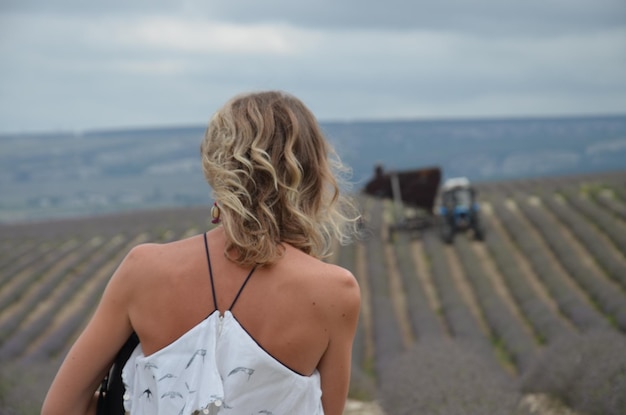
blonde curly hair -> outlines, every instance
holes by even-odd
[[[309,109],[296,97],[280,91],[267,91],[236,96],[215,113],[210,122],[201,145],[202,165],[205,177],[222,212],[221,219],[228,240],[224,255],[240,265],[262,265],[274,263],[284,253],[283,243],[287,243],[316,258],[323,258],[329,254],[333,238],[342,243],[348,242],[355,231],[359,215],[352,201],[339,191],[348,170],[325,138],[318,123]]]

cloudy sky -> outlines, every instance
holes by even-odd
[[[0,0],[0,133],[7,132],[204,124],[215,110],[232,95],[249,90],[282,89],[301,97],[321,120],[535,116],[594,114],[626,114],[626,0],[195,0]]]

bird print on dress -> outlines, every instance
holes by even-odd
[[[201,356],[203,364],[204,364],[204,359],[206,355],[207,350],[205,349],[199,349],[197,350],[196,350],[187,364],[185,368],[186,369],[190,367],[196,357],[197,356]]]
[[[146,389],[142,392],[141,396],[145,395],[148,401],[149,400],[150,400],[152,396],[152,391],[150,389]]]
[[[181,393],[174,391],[170,391],[165,393],[161,396],[161,399],[167,397],[171,399],[178,398],[183,399],[183,395]]]
[[[189,387],[188,382],[185,382],[185,384],[188,394],[191,394],[196,393],[196,390],[191,390],[190,385]]]
[[[242,372],[248,375],[248,380],[250,380],[250,378],[254,372],[255,370],[251,368],[242,367],[238,367],[229,372],[228,377],[237,373]]]
[[[160,382],[166,379],[174,378],[178,377],[170,373],[169,373],[165,375],[158,380],[158,382]]]

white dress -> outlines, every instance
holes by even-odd
[[[124,410],[133,415],[241,414],[290,415],[322,415],[320,375],[317,370],[310,376],[299,374],[281,363],[261,347],[240,324],[230,310],[235,302],[222,317],[217,309],[205,319],[168,346],[148,356],[144,355],[139,344],[123,369],[122,377],[126,390],[124,397]]]

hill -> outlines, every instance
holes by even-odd
[[[177,128],[134,129],[73,133],[0,135],[0,223],[59,217],[84,216],[157,207],[182,207],[209,203],[210,190],[204,180],[200,164],[199,147],[204,131],[203,125]],[[401,170],[434,165],[439,166],[446,177],[467,176],[474,182],[493,181],[608,171],[625,168],[626,152],[626,115],[601,117],[572,117],[537,119],[423,120],[337,122],[322,123],[322,128],[343,160],[352,170],[352,181],[359,187],[372,176],[374,164],[383,164],[386,170]]]
[[[468,235],[459,235],[451,246],[442,242],[435,228],[414,234],[388,231],[396,219],[391,202],[358,195],[366,224],[362,237],[350,245],[338,248],[329,260],[351,269],[358,278],[362,292],[362,311],[353,351],[351,398],[378,401],[388,414],[564,414],[570,411],[592,414],[623,414],[626,405],[626,273],[626,171],[599,174],[478,183],[486,241],[476,242]],[[95,307],[112,272],[132,246],[142,242],[165,242],[202,232],[208,228],[208,208],[182,208],[0,226],[0,413],[35,413],[57,365]]]

